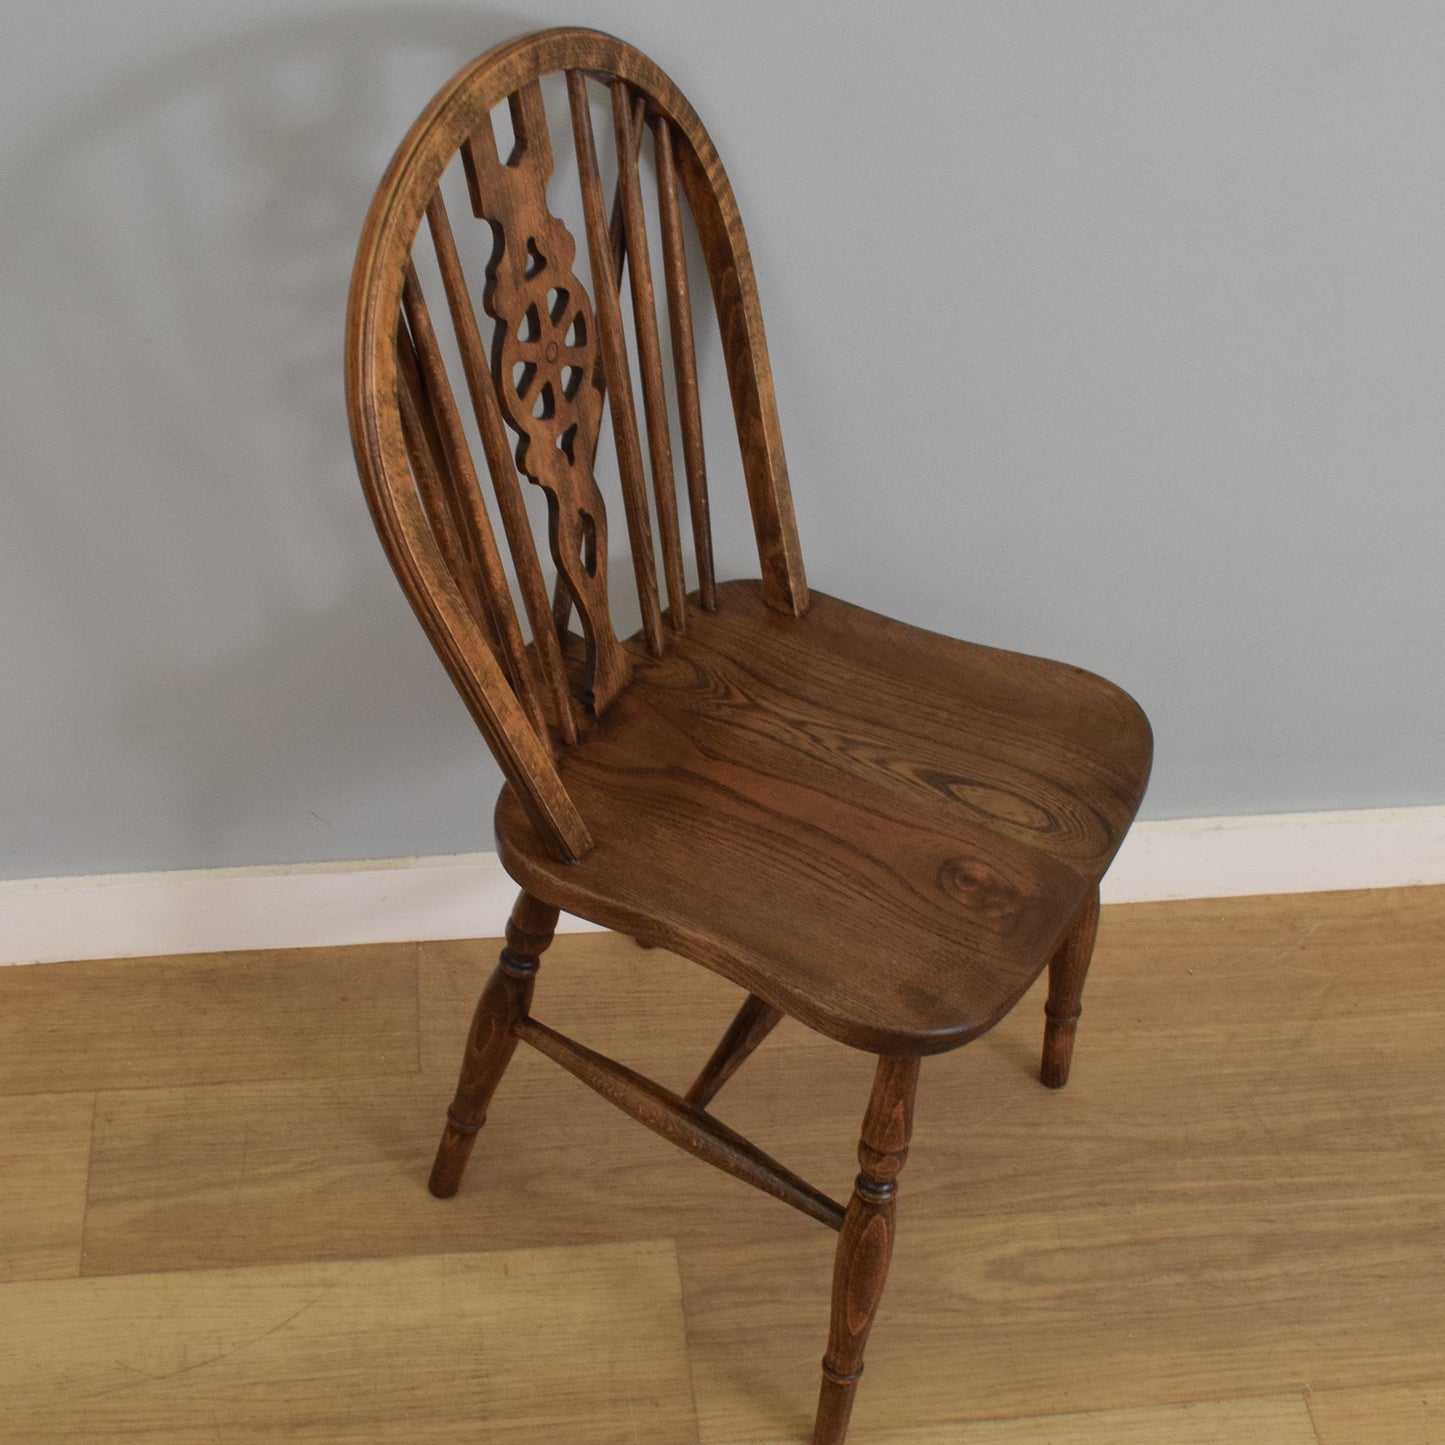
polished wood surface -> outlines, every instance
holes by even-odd
[[[716,586],[694,333],[686,254],[670,125],[658,117],[653,124],[658,182],[658,200],[665,261],[664,266],[668,300],[669,324],[693,538],[701,607],[708,612],[716,609]]]
[[[1096,886],[1086,897],[1064,937],[1049,962],[1049,989],[1045,1009],[1046,1018],[1044,1047],[1040,1072],[1041,1081],[1049,1088],[1062,1088],[1069,1076],[1083,990],[1096,939],[1100,907],[1099,893]]]
[[[832,1320],[815,1439],[841,1445],[892,1248],[894,1179],[905,1148],[881,1123],[909,1115],[921,1056],[951,1051],[995,1026],[1047,965],[1053,977],[1041,1077],[1054,1088],[1066,1082],[1102,878],[1143,797],[1153,744],[1143,712],[1119,689],[1076,668],[949,639],[807,590],[756,286],[734,193],[698,116],[651,60],[597,31],[558,29],[496,48],[445,85],[403,141],[377,191],[358,248],[348,311],[346,392],[356,458],[378,533],[402,586],[508,779],[495,819],[503,863],[524,888],[503,955],[479,1002],[430,1181],[439,1198],[455,1195],[493,1094],[523,1040],[662,1137],[839,1231]],[[746,989],[749,998],[686,1098],[530,1015],[538,959],[560,908],[678,952]],[[848,1211],[707,1112],[706,1103],[784,1015],[880,1058]],[[699,238],[722,340],[760,578],[716,584],[683,210]],[[641,629],[626,645],[614,630],[606,507],[596,470],[603,419],[609,418]],[[587,257],[558,213],[545,80],[565,86]],[[458,169],[492,244],[481,287],[469,284],[443,186]],[[676,405],[699,591],[687,592],[670,409]],[[528,520],[521,478],[545,494],[550,586]],[[647,194],[655,205],[673,365],[665,367]],[[424,219],[446,306],[429,305],[415,256]],[[489,503],[462,416],[465,391],[492,485]],[[488,508],[495,504],[512,560],[508,575]],[[592,121],[604,93],[612,126]],[[510,935],[536,935],[530,953]]]
[[[458,1084],[429,1179],[429,1190],[440,1199],[455,1195],[477,1134],[484,1124],[489,1103],[515,1051],[520,1027],[528,1018],[540,956],[551,943],[558,918],[558,909],[538,902],[523,893],[513,909],[499,962],[479,999],[464,1050]]]
[[[609,238],[598,154],[592,126],[586,79],[579,68],[567,69],[568,97],[579,170],[589,254],[597,301],[604,373],[644,635],[649,653],[661,653],[663,642],[652,532],[622,312],[617,293],[619,284]]]
[[[882,1057],[878,1062],[857,1152],[860,1168],[838,1239],[833,1280],[829,1334],[813,1436],[814,1445],[843,1445],[863,1367],[864,1351],[882,1295],[893,1250],[898,1176],[907,1158],[920,1065],[917,1057]]]
[[[425,383],[412,397],[409,382],[412,371],[405,347],[398,344],[399,373],[402,380],[404,429],[410,411],[415,410],[419,435],[439,438],[440,451],[418,469],[415,445],[408,446],[419,479],[429,474],[449,479],[453,495],[464,499],[477,561],[475,577],[454,579],[480,625],[484,614],[487,620],[478,630],[490,643],[499,641],[498,658],[540,741],[545,741],[545,726],[531,664],[510,597],[503,566],[480,496],[480,487],[459,412],[447,378],[441,349],[414,268],[408,264],[403,293],[406,322],[416,357],[415,372]],[[461,546],[447,544],[451,533],[449,507],[429,505],[426,488],[417,487],[444,559],[460,565]]]
[[[669,610],[669,623],[675,632],[686,629],[686,586],[684,578],[660,337],[642,193],[632,93],[624,80],[618,79],[611,84],[619,192],[624,219],[635,338],[641,376],[650,465]]]
[[[429,313],[410,257],[424,216],[428,220],[487,462],[507,528],[543,677],[555,695],[556,671],[532,569],[536,550],[516,537],[515,475],[495,422],[499,410],[517,436],[516,465],[549,495],[549,543],[558,583],[552,610],[559,627],[576,609],[587,646],[581,700],[603,715],[627,683],[626,659],[616,646],[607,593],[607,520],[592,472],[603,393],[611,415],[646,649],[654,657],[664,649],[651,509],[657,507],[671,632],[686,631],[687,613],[659,331],[639,169],[639,136],[662,129],[658,206],[689,500],[703,584],[710,594],[711,563],[701,434],[677,196],[684,196],[706,259],[724,351],[767,604],[794,615],[808,603],[751,257],[729,182],[696,113],[657,66],[623,42],[591,31],[557,30],[522,38],[489,53],[444,87],[402,143],[377,192],[358,250],[347,325],[347,394],[354,448],[377,530],[415,611],[549,851],[560,860],[584,856],[594,840],[558,780],[545,738],[537,736],[539,690],[528,665],[516,658],[513,600],[495,579],[457,574],[467,557],[446,510],[426,504],[431,481],[452,478],[469,498],[481,491],[452,419],[456,409],[438,352],[427,343]],[[465,169],[474,209],[497,236],[482,298],[494,325],[489,401],[470,292],[460,281],[438,182],[454,162]],[[590,299],[572,266],[576,243],[546,199],[553,158],[539,80],[565,72],[593,288]],[[588,89],[604,79],[613,105],[619,186],[609,222]],[[649,499],[618,287],[621,262],[628,267],[652,475]],[[490,113],[506,102],[517,145],[500,155]],[[432,431],[407,381],[414,347],[435,423]],[[569,713],[552,698],[559,741],[573,742]],[[419,456],[418,441],[437,436],[446,457]]]
[[[576,733],[558,641],[549,623],[550,603],[517,472],[513,466],[501,411],[503,400],[494,389],[472,298],[440,189],[433,194],[426,213],[474,415],[497,500],[533,640],[563,741],[575,742]],[[508,267],[510,287],[488,287],[483,293],[490,315],[510,318],[509,332],[523,322],[541,329],[541,313],[530,313],[526,268],[518,278]],[[564,537],[579,525],[576,507],[558,506],[556,516],[549,518],[549,543],[567,566],[572,567]],[[555,498],[556,468],[542,465],[534,454],[531,475]],[[495,613],[509,612],[504,585],[488,590],[487,607]],[[479,514],[477,526],[484,525],[485,511],[479,489],[467,493],[466,508]],[[475,205],[475,153],[469,145],[462,152]],[[510,414],[519,409],[515,373],[504,393]],[[564,479],[567,493],[586,486],[586,475]],[[534,357],[540,350],[545,361],[546,344],[535,334],[527,345]],[[523,359],[523,376],[531,366],[530,382],[536,382],[536,362]],[[547,325],[556,331],[551,308],[545,310]],[[581,295],[571,319],[583,315]],[[605,591],[605,545],[600,586]],[[547,364],[560,384],[560,370]],[[586,361],[584,355],[573,358],[575,364]]]
[[[815,1223],[696,1164],[523,1047],[490,1105],[485,1148],[455,1201],[441,1206],[424,1190],[437,1119],[455,1085],[456,1046],[503,943],[493,940],[0,969],[0,1258],[17,1261],[0,1293],[0,1397],[12,1411],[43,1385],[57,1414],[28,1440],[143,1437],[236,1438],[258,1410],[273,1440],[339,1418],[360,1438],[396,1438],[402,1398],[417,1401],[404,1433],[419,1442],[459,1438],[481,1418],[517,1441],[617,1439],[671,1445],[697,1437],[711,1445],[780,1445],[808,1438],[829,1308],[832,1241]],[[986,1038],[925,1065],[891,1271],[851,1429],[854,1445],[1103,1445],[1307,1445],[1364,1445],[1415,1445],[1445,1437],[1445,1299],[1438,1287],[1439,1240],[1445,1236],[1445,1118],[1438,1104],[1438,1040],[1445,1023],[1445,888],[1104,907],[1088,995],[1088,1036],[1069,1088],[1054,1094],[1034,1080],[1045,980]],[[544,954],[534,1002],[556,1027],[682,1090],[737,1009],[738,991],[713,974],[613,935],[565,934]],[[786,1019],[718,1098],[721,1117],[843,1197],[874,1063]],[[214,1312],[257,1279],[274,1325],[316,1296],[325,1277],[277,1267],[399,1260],[397,1274],[350,1272],[354,1329],[322,1301],[263,1344],[211,1362]],[[115,1359],[151,1371],[138,1427]],[[549,1321],[571,1319],[566,1360],[536,1346]],[[515,1335],[477,1334],[498,1290]],[[550,1413],[560,1391],[577,1411],[590,1397],[598,1420]],[[587,1263],[593,1245],[624,1247],[611,1265]],[[630,1253],[647,1240],[676,1242],[661,1256]],[[374,1327],[391,1310],[415,1335]]]
[[[958,641],[913,628],[815,592],[808,614],[797,620],[768,609],[755,583],[720,586],[717,613],[698,613],[662,660],[639,665],[634,685],[579,749],[560,758],[560,777],[595,832],[596,846],[583,860],[558,866],[511,790],[498,802],[497,835],[504,864],[529,891],[575,913],[664,944],[713,968],[767,1002],[844,1042],[877,1052],[935,1052],[956,1047],[994,1024],[1032,983],[1122,840],[1148,778],[1149,726],[1128,695],[1080,669]]]

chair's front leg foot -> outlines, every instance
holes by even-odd
[[[884,1286],[892,1253],[897,1178],[908,1152],[919,1059],[881,1057],[858,1149],[861,1167],[839,1237],[835,1259],[829,1339],[823,1363],[823,1377],[814,1431],[814,1445],[842,1445],[863,1365],[863,1353]]]
[[[1049,988],[1046,1006],[1046,1027],[1040,1075],[1041,1081],[1050,1088],[1062,1088],[1068,1080],[1082,994],[1094,947],[1100,915],[1099,895],[1096,887],[1085,901],[1049,964]]]
[[[527,1017],[540,955],[551,943],[560,910],[522,893],[513,909],[500,958],[478,1002],[467,1041],[457,1087],[429,1179],[429,1191],[438,1198],[451,1198],[457,1191],[478,1131],[483,1126],[490,1100],[516,1049],[516,1025]]]

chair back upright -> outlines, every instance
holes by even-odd
[[[683,207],[699,238],[718,319],[765,599],[774,610],[801,616],[808,600],[752,263],[732,190],[706,130],[673,83],[638,50],[599,32],[569,29],[531,35],[493,52],[452,79],[420,116],[389,165],[366,222],[354,272],[348,313],[346,391],[354,448],[377,532],[415,612],[540,835],[561,860],[585,857],[593,840],[562,784],[556,758],[628,688],[634,666],[614,627],[606,511],[596,471],[604,416],[610,423],[645,651],[658,657],[686,627],[689,606],[717,607]],[[542,82],[563,74],[583,217],[585,264],[548,191],[556,167]],[[490,226],[491,252],[480,288],[469,283],[462,260],[469,241],[443,201],[443,180],[460,194],[460,171],[474,218]],[[649,141],[671,364],[665,367],[641,160]],[[670,370],[697,592],[689,601],[668,400]],[[545,494],[546,569],[529,513],[523,480]],[[612,126],[593,126],[592,100],[600,85],[607,92]],[[636,349],[646,441],[639,426],[628,350]],[[617,179],[610,208],[601,175],[604,158]],[[629,280],[631,337],[620,294],[624,271]],[[490,487],[483,486],[471,439],[480,443]],[[503,155],[503,116],[513,142]],[[599,158],[598,132],[612,151]]]

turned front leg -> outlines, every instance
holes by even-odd
[[[519,897],[507,925],[505,947],[476,1007],[463,1058],[459,1080],[430,1177],[429,1188],[434,1196],[445,1199],[455,1195],[477,1134],[484,1122],[491,1098],[516,1049],[516,1026],[528,1016],[539,958],[552,941],[560,910],[542,903],[523,892]]]
[[[1041,1081],[1050,1088],[1061,1088],[1068,1080],[1077,1024],[1081,1011],[1081,997],[1093,952],[1100,915],[1099,893],[1096,887],[1080,909],[1049,965],[1049,988],[1046,1006],[1046,1028],[1040,1075]]]
[[[912,1126],[913,1104],[920,1064],[919,1058],[880,1057],[857,1152],[861,1167],[840,1233],[835,1259],[829,1340],[823,1363],[823,1377],[814,1433],[814,1445],[841,1445],[845,1438],[858,1381],[862,1373],[864,1349],[884,1286],[892,1252],[898,1175],[906,1159]]]

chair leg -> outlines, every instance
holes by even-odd
[[[782,1019],[783,1012],[754,995],[749,994],[706,1064],[685,1096],[688,1102],[705,1109],[723,1086]]]
[[[919,1058],[880,1057],[857,1152],[861,1167],[839,1236],[835,1260],[829,1339],[822,1366],[823,1376],[813,1439],[815,1445],[843,1445],[863,1363],[863,1353],[887,1275],[893,1245],[896,1180],[906,1158],[912,1126],[913,1104],[920,1064]]]
[[[552,941],[559,911],[522,892],[514,906],[506,929],[506,942],[497,965],[478,1001],[463,1057],[459,1080],[429,1180],[430,1193],[439,1198],[450,1198],[456,1193],[478,1131],[483,1126],[490,1100],[517,1046],[516,1025],[528,1015],[539,958]]]
[[[1082,906],[1049,964],[1049,988],[1046,1006],[1046,1027],[1040,1075],[1041,1081],[1050,1088],[1062,1088],[1068,1080],[1082,992],[1092,955],[1100,916],[1099,894],[1096,887]]]

